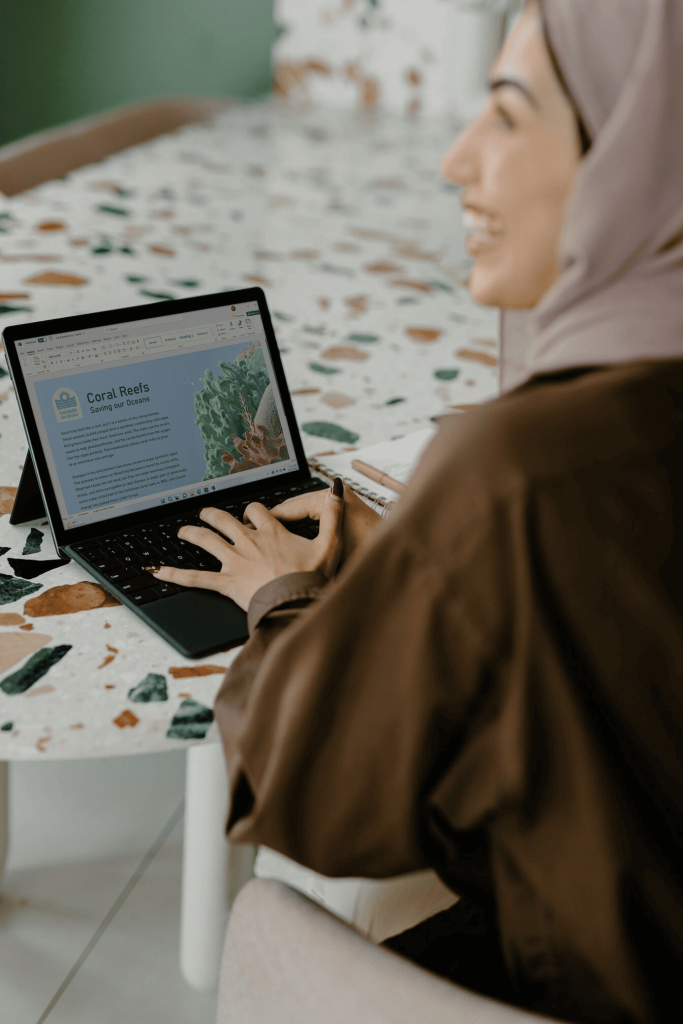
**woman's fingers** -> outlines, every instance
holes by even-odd
[[[326,491],[322,490],[310,493],[298,495],[285,501],[271,509],[271,514],[281,521],[295,521],[308,518],[319,521],[325,498]]]
[[[228,556],[232,544],[213,530],[196,526],[184,526],[177,532],[180,538],[206,551],[223,563]]]
[[[156,568],[152,567],[148,569],[156,580],[172,583],[181,586],[214,590],[225,593],[225,580],[221,573],[165,566]]]
[[[243,533],[245,529],[242,523],[229,513],[224,510],[211,507],[201,509],[200,518],[210,526],[217,530],[234,543]]]
[[[333,574],[341,557],[343,546],[344,499],[340,480],[339,489],[342,492],[338,495],[334,493],[334,486],[325,492],[320,518],[319,533],[314,542],[323,556],[320,567],[329,577]]]
[[[257,529],[262,529],[273,524],[273,515],[262,503],[254,502],[246,506],[243,517],[244,526],[251,526]]]

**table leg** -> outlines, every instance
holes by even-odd
[[[226,768],[222,748],[219,743],[192,746],[187,750],[180,940],[180,967],[185,980],[194,988],[205,991],[217,986],[229,906],[242,884],[251,876],[255,852],[251,846],[231,846],[225,838],[224,831],[228,800]]]
[[[0,761],[0,880],[2,877],[8,846],[9,812],[9,794],[8,790],[9,780],[9,767],[7,762]]]

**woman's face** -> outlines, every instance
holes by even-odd
[[[581,158],[579,133],[572,108],[556,78],[544,43],[537,3],[527,4],[491,70],[489,97],[481,114],[461,132],[441,161],[441,171],[447,179],[462,186],[463,221],[468,232],[467,249],[474,263],[468,285],[474,300],[482,304],[510,308],[533,308],[559,276],[558,249],[566,204]]]

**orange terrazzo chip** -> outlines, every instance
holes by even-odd
[[[16,487],[0,487],[0,515],[11,513],[17,491]]]
[[[63,221],[49,220],[50,221],[45,221],[37,225],[37,230],[44,232],[48,232],[64,230],[66,226]]]
[[[391,281],[391,285],[395,287],[408,288],[424,292],[431,292],[433,289],[431,285],[427,282],[409,279],[395,279]]]
[[[345,304],[351,308],[354,312],[361,313],[367,310],[369,303],[369,297],[365,295],[360,295],[358,296],[348,297],[344,299]]]
[[[323,395],[321,400],[333,408],[342,408],[349,405],[356,404],[356,399],[342,393],[336,392],[330,392],[324,395]]]
[[[20,625],[25,622],[23,616],[17,613],[2,613],[0,616],[0,626],[9,626]]]
[[[414,341],[422,343],[429,343],[437,340],[443,332],[441,329],[414,327],[408,327],[404,332]]]
[[[270,280],[265,277],[261,275],[255,274],[245,274],[243,276],[245,280],[258,284],[266,286],[270,286],[271,284]]]
[[[82,286],[88,284],[88,279],[74,274],[69,274],[51,271],[47,271],[36,275],[26,280],[26,284],[58,286]]]
[[[321,353],[323,358],[332,359],[347,359],[359,361],[369,358],[369,353],[354,346],[349,346],[341,345],[339,346],[332,346]]]
[[[471,349],[464,348],[456,351],[455,354],[458,358],[480,363],[489,366],[498,366],[498,359],[488,353],[476,351]]]
[[[126,708],[118,717],[113,719],[113,723],[122,729],[128,727],[134,727],[139,723],[139,719],[133,712]]]
[[[402,269],[400,265],[389,261],[384,261],[380,260],[370,264],[366,264],[363,269],[368,272],[381,274],[390,273],[396,273]]]
[[[99,584],[84,581],[74,584],[54,587],[28,600],[24,607],[24,614],[34,617],[68,614],[113,605],[121,604]]]

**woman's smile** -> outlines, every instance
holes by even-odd
[[[494,216],[472,206],[465,206],[463,210],[462,221],[464,227],[467,232],[467,241],[466,245],[469,255],[473,257],[484,254],[497,244],[503,231],[501,222]]]

